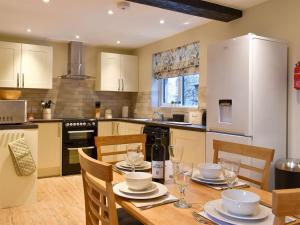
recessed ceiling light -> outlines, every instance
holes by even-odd
[[[114,13],[112,10],[108,10],[108,14],[111,15],[115,14]]]
[[[189,22],[184,22],[184,25],[189,25],[191,23]]]
[[[78,35],[76,35],[75,38],[78,39],[81,37]]]
[[[119,45],[121,42],[119,40],[115,43]]]
[[[44,3],[49,3],[51,1],[49,0],[43,0]]]
[[[29,33],[32,31],[29,27],[26,31]]]
[[[166,22],[163,20],[164,19],[160,20],[160,24],[164,24]]]

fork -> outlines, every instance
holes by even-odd
[[[192,215],[197,222],[204,224],[213,224],[211,222],[197,213],[198,212],[193,211],[192,214]]]

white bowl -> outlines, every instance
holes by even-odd
[[[222,174],[222,170],[221,165],[217,164],[207,163],[208,164],[204,164],[199,167],[200,174],[205,178],[211,179],[215,179],[219,178]]]
[[[222,199],[223,207],[231,213],[234,214],[242,216],[248,216],[253,215],[256,211],[259,205],[260,200],[260,196],[252,192],[247,191],[238,189],[232,189],[230,190],[226,190],[222,192]]]
[[[152,174],[143,172],[133,172],[126,174],[125,178],[127,186],[131,189],[134,190],[141,190],[145,189],[151,184],[152,178]]]

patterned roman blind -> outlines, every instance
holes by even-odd
[[[180,76],[189,75],[199,73],[199,62],[200,58],[199,47],[199,42],[196,42],[189,44],[166,51],[153,54],[153,77],[156,79],[161,79]]]

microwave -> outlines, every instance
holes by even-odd
[[[18,124],[22,123],[27,122],[27,101],[25,100],[0,100],[0,124]]]

